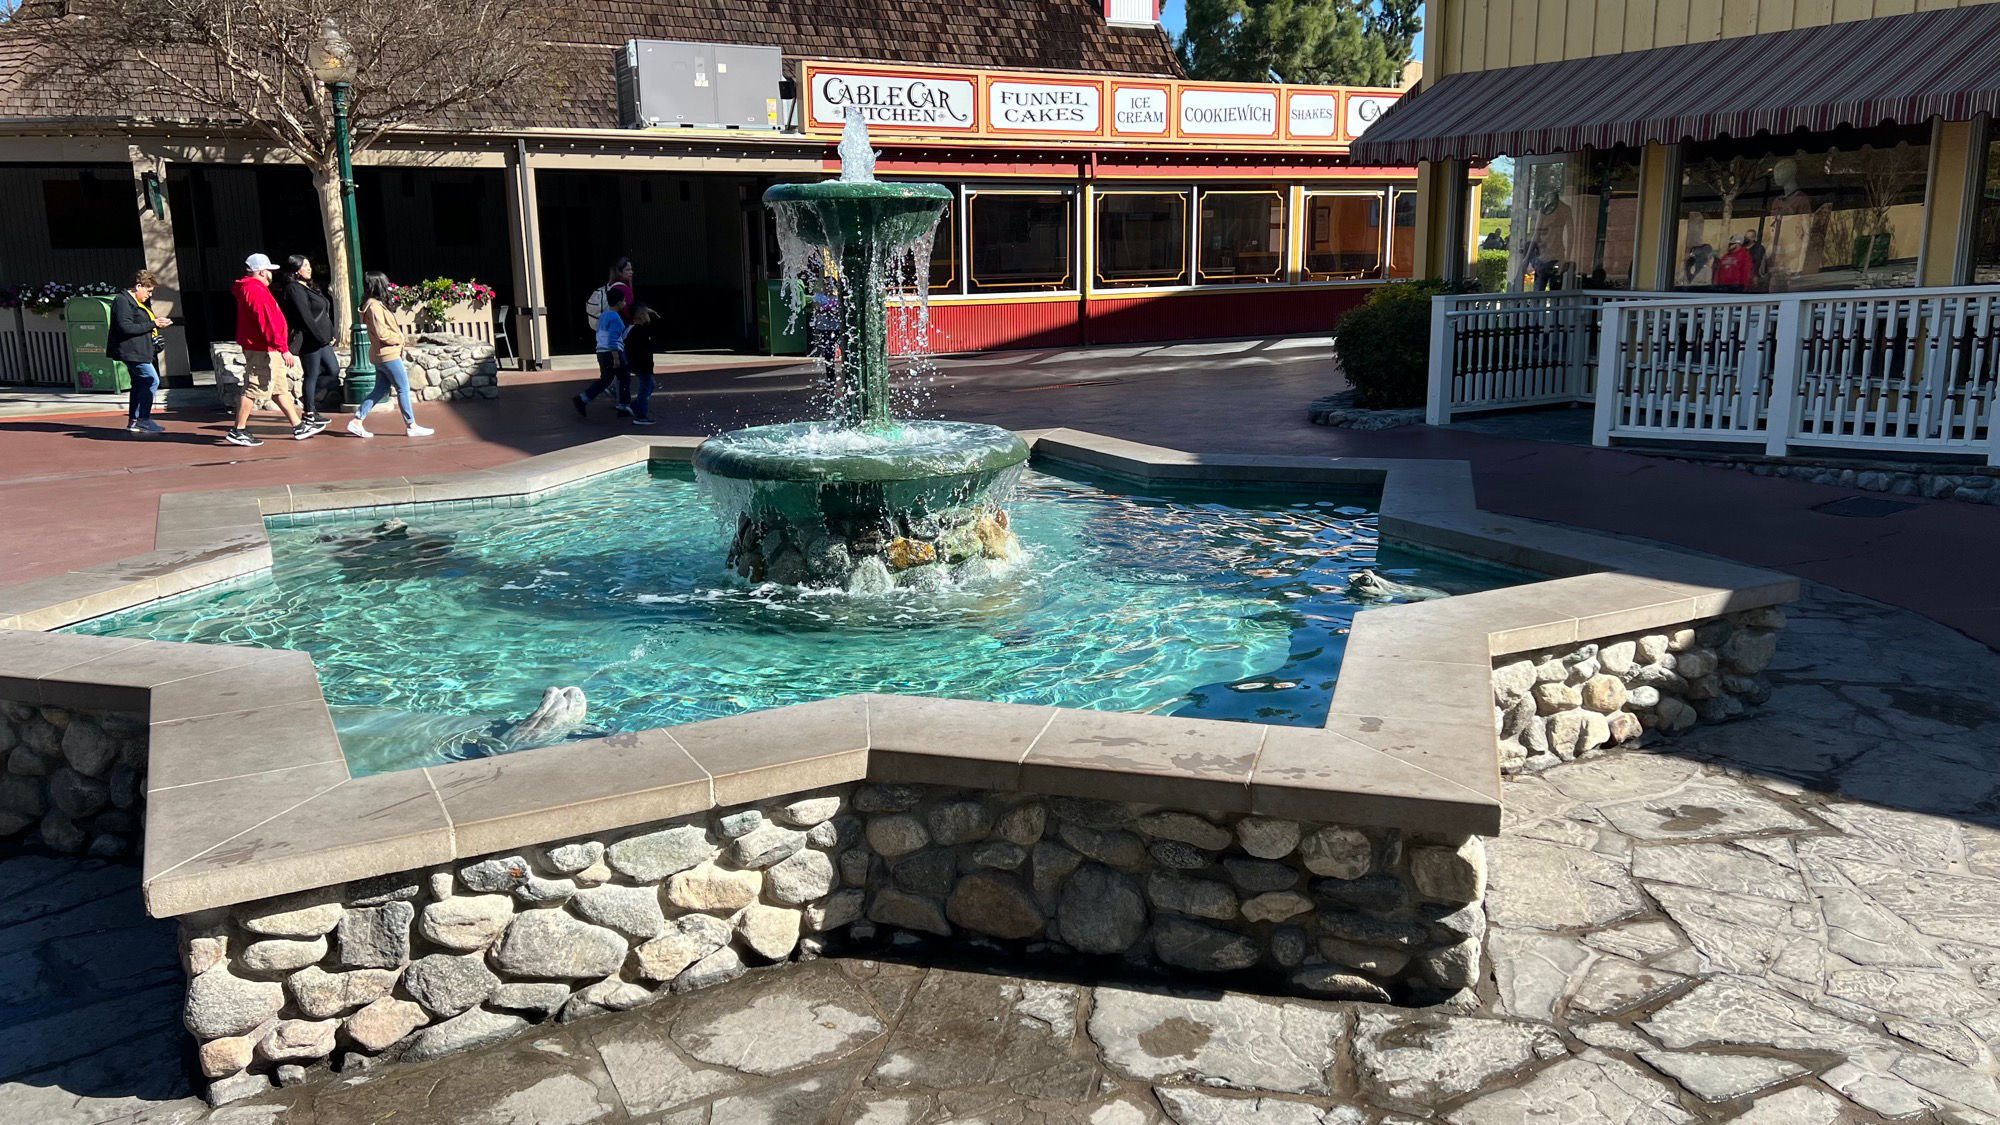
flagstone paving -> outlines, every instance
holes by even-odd
[[[1691,732],[1665,752],[1634,751],[1568,764],[1506,784],[1507,824],[1490,851],[1491,961],[1475,1005],[1422,1011],[1130,984],[1101,984],[838,957],[778,968],[699,994],[566,1025],[480,1052],[315,1082],[213,1112],[187,1097],[169,928],[139,923],[130,868],[30,857],[0,863],[0,1121],[558,1125],[589,1122],[736,1123],[1090,1122],[1094,1125],[1448,1122],[1460,1124],[1742,1122],[1793,1125],[1884,1120],[2000,1122],[2000,703],[2000,655],[1917,616],[1812,585],[1783,638],[1771,701],[1754,718]],[[89,1049],[109,1025],[125,1040],[112,1050]]]

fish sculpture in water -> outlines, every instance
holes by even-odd
[[[1370,569],[1363,569],[1349,579],[1347,590],[1348,596],[1368,600],[1395,600],[1408,601],[1431,600],[1447,597],[1447,593],[1433,588],[1398,582],[1384,577]]]
[[[582,727],[586,713],[586,700],[583,691],[577,686],[547,688],[540,705],[529,717],[508,727],[499,737],[508,752],[551,744],[562,740]]]

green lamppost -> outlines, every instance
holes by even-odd
[[[344,386],[347,403],[356,404],[373,393],[377,373],[369,356],[370,339],[360,311],[365,299],[361,247],[355,201],[355,182],[352,169],[348,109],[352,75],[351,49],[331,18],[325,24],[319,60],[314,69],[315,77],[329,87],[333,111],[351,299],[351,358]]]

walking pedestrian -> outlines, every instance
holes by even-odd
[[[367,272],[364,276],[365,301],[359,314],[370,336],[370,357],[377,369],[375,387],[370,396],[359,404],[346,430],[361,439],[375,436],[365,426],[365,419],[374,407],[386,401],[392,393],[396,396],[408,437],[416,438],[431,436],[435,430],[416,424],[407,370],[401,356],[406,340],[387,303],[391,288],[390,280],[381,272]]]
[[[636,384],[636,391],[633,401],[632,425],[646,427],[656,424],[650,415],[650,401],[655,389],[655,365],[656,337],[664,323],[649,306],[641,303],[632,305],[629,328],[625,340],[626,366]]]
[[[255,447],[263,443],[247,429],[253,406],[278,410],[291,426],[291,437],[301,441],[320,433],[327,424],[304,420],[281,380],[284,373],[299,364],[289,349],[289,327],[269,288],[276,266],[264,253],[253,253],[245,260],[246,274],[233,285],[237,316],[237,343],[243,353],[245,372],[233,425],[224,438],[230,444]]]
[[[635,267],[630,257],[621,256],[612,263],[605,283],[589,295],[586,302],[586,317],[590,328],[593,332],[597,329],[599,319],[604,309],[609,307],[609,300],[612,290],[623,288],[628,306],[633,301],[635,292],[634,285]]]
[[[274,290],[288,325],[288,348],[302,365],[302,409],[306,420],[323,425],[329,420],[318,411],[320,380],[325,377],[334,388],[340,386],[340,368],[334,345],[338,335],[333,302],[316,284],[310,261],[304,255],[293,255],[287,258]]]
[[[156,316],[150,304],[157,282],[157,276],[150,270],[139,270],[133,277],[129,286],[115,295],[112,304],[106,353],[108,358],[126,363],[131,377],[128,411],[128,433],[155,434],[164,432],[164,427],[151,419],[152,404],[160,385],[160,353],[164,346],[159,329],[171,326],[172,319]]]
[[[625,348],[627,329],[624,318],[628,305],[628,299],[623,287],[613,286],[608,291],[606,305],[597,319],[596,338],[596,355],[600,371],[600,377],[584,391],[573,398],[572,403],[579,416],[587,419],[589,403],[610,388],[616,382],[629,387],[629,372],[626,366]],[[617,413],[629,415],[632,409],[622,402]]]

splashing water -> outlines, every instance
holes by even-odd
[[[840,182],[857,183],[875,183],[876,154],[870,145],[863,113],[859,107],[850,107],[837,150],[841,160]]]

